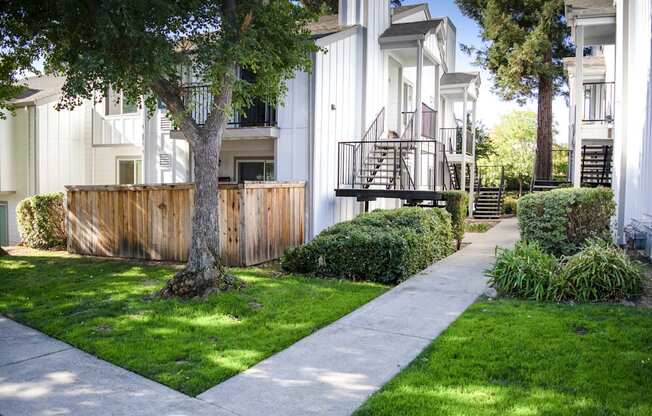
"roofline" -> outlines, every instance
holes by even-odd
[[[457,33],[456,27],[452,21],[448,16],[439,16],[437,17],[433,17],[429,20],[435,20],[439,19],[448,23],[451,27],[453,31],[453,32]]]
[[[399,13],[392,15],[392,20],[397,19],[397,20],[401,18],[415,14],[423,10],[426,14],[427,20],[431,20],[431,16],[428,4],[426,3],[419,3],[421,4],[411,5],[415,6]]]
[[[353,25],[342,30],[325,35],[314,39],[316,44],[320,46],[325,46],[336,41],[343,39],[359,32],[363,28],[359,25]]]

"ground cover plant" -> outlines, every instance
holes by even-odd
[[[652,309],[607,305],[572,305],[510,300],[482,300],[473,305],[417,358],[359,409],[355,416],[394,416],[399,415],[422,416],[485,416],[526,415],[586,416],[602,415],[645,416],[652,414]]]
[[[162,287],[175,271],[172,267],[145,265],[132,262],[85,258],[60,253],[32,251],[22,256],[12,250],[12,256],[0,257],[0,313],[58,338],[101,358],[191,395],[195,395],[242,371],[362,305],[385,291],[386,287],[377,284],[283,275],[270,269],[233,269],[233,273],[246,284],[237,290],[212,294],[205,300],[150,299],[149,295]]]
[[[615,210],[615,204],[612,190],[605,188],[566,188],[526,195],[519,199],[517,206],[517,213],[522,240],[537,242],[543,250],[556,255],[571,255],[577,252],[587,240],[596,237],[609,238],[609,225]]]
[[[484,222],[477,222],[467,221],[465,224],[465,232],[474,233],[484,233],[491,229],[495,224],[496,223]]]
[[[522,241],[518,242],[513,250],[502,250],[498,256],[494,265],[487,273],[490,277],[490,283],[500,295],[542,301],[602,302],[636,298],[642,294],[645,276],[642,267],[630,258],[625,251],[604,240],[589,240],[580,251],[572,256],[558,258],[540,248],[539,243]]]
[[[393,210],[378,210],[360,215],[350,221],[339,223],[323,231],[311,241],[301,246],[288,249],[281,261],[282,267],[289,272],[298,273],[307,273],[327,277],[344,278],[354,280],[369,280],[389,284],[397,284],[430,264],[451,254],[453,237],[450,214],[441,209],[427,209],[415,207],[407,207]]]

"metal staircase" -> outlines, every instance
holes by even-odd
[[[477,166],[478,173],[475,184],[477,191],[475,198],[475,203],[473,217],[480,219],[497,219],[501,217],[505,183],[504,176],[504,167],[482,166]],[[488,169],[494,169],[500,168],[500,176],[498,181],[494,180],[487,180],[486,175],[483,173]]]
[[[600,186],[611,187],[612,179],[612,168],[613,146],[609,145],[584,145],[582,148],[581,171],[581,186],[588,187],[595,187]]]
[[[415,144],[403,142],[392,143],[385,141],[372,144],[366,158],[363,162],[356,179],[355,184],[367,189],[373,186],[379,186],[388,189],[398,187],[402,184],[413,188],[414,184],[408,169],[409,161],[414,154]]]

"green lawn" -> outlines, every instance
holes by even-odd
[[[124,261],[98,260],[45,252],[34,252],[25,256],[0,257],[0,313],[54,336],[97,356],[191,395],[195,395],[236,374],[362,305],[385,291],[385,287],[375,284],[278,275],[267,269],[237,269],[232,271],[247,284],[240,291],[214,294],[206,301],[149,300],[147,296],[162,286],[174,271],[168,267],[146,266]]]
[[[584,415],[588,416],[629,415],[652,416],[652,310],[619,306],[597,305],[574,306],[502,300],[497,301],[479,301],[468,310],[409,366],[374,396],[357,412],[355,416],[446,415],[520,415]]]

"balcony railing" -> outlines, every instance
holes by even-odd
[[[338,189],[357,189],[398,190],[407,191],[422,190],[439,191],[445,189],[452,189],[450,173],[443,144],[434,140],[380,140],[372,142],[356,141],[338,143]]]
[[[277,114],[276,107],[265,103],[259,100],[255,100],[252,106],[244,110],[236,111],[228,123],[228,127],[234,128],[243,127],[271,127],[277,125]],[[204,85],[188,85],[183,87],[182,99],[184,103],[190,110],[191,115],[198,125],[204,125],[212,108],[213,98],[208,86]]]
[[[600,122],[611,123],[614,119],[615,95],[615,82],[591,82],[583,84],[583,122]]]
[[[436,128],[437,112],[433,109],[424,103],[422,103],[422,116],[421,137],[426,139],[430,139],[432,140],[436,139]],[[414,112],[402,112],[403,124],[404,126],[408,126],[410,122],[413,118]]]
[[[440,141],[445,144],[447,152],[453,154],[462,154],[462,145],[464,138],[462,127],[458,127],[454,128],[440,128]],[[466,155],[472,155],[473,143],[473,137],[472,132],[469,128],[466,140]]]

